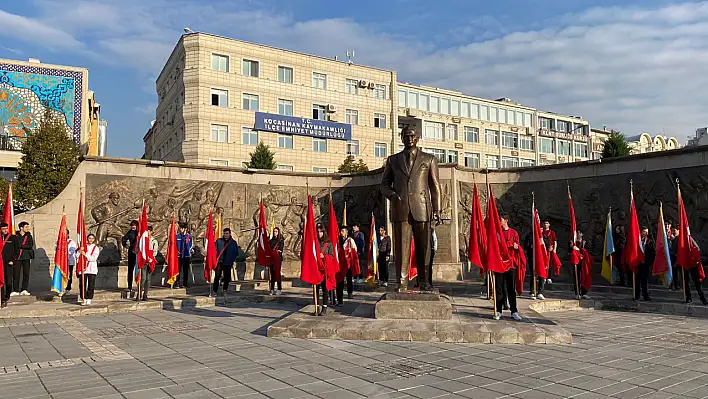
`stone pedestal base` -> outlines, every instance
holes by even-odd
[[[375,306],[375,319],[382,319],[437,320],[452,320],[452,305],[450,299],[445,296],[435,293],[422,293],[414,292],[398,293],[388,292],[382,296]]]

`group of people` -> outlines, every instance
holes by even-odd
[[[34,241],[30,229],[29,223],[23,221],[19,224],[19,228],[14,235],[10,230],[10,226],[4,222],[0,223],[0,248],[4,270],[4,279],[5,283],[0,289],[0,307],[5,309],[10,298],[16,296],[29,296],[30,263],[34,256]]]

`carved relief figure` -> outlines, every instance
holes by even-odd
[[[96,224],[96,234],[98,242],[102,244],[105,243],[108,238],[112,238],[119,242],[123,235],[116,222],[116,218],[122,214],[116,211],[120,201],[120,195],[115,192],[111,192],[108,197],[108,200],[92,208],[90,212]]]

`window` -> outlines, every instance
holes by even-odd
[[[295,166],[291,165],[278,164],[277,167],[278,170],[289,171],[294,171],[294,167]]]
[[[448,150],[447,153],[447,162],[450,163],[458,163],[458,152],[453,150]]]
[[[291,135],[278,135],[278,147],[284,149],[293,149],[293,136]]]
[[[293,116],[293,100],[278,99],[278,113],[281,115]]]
[[[387,144],[378,142],[374,144],[374,153],[375,157],[380,158],[386,158],[387,156]]]
[[[461,105],[461,116],[469,118],[470,116],[470,103],[466,102],[462,102]]]
[[[358,111],[356,110],[346,109],[345,112],[345,122],[350,124],[353,125],[358,125]]]
[[[499,131],[492,130],[490,129],[486,129],[485,132],[485,143],[486,145],[495,146],[499,146]]]
[[[424,127],[423,138],[427,140],[432,140],[443,141],[443,124],[436,122],[424,121]]]
[[[524,113],[524,119],[523,117],[524,126],[529,127],[533,127],[533,123],[532,114],[530,113]]]
[[[539,138],[540,151],[541,153],[552,154],[554,153],[554,143],[553,139],[540,137],[542,138]]]
[[[353,79],[346,79],[345,84],[345,93],[350,94],[358,94],[358,81]]]
[[[497,120],[501,123],[508,123],[507,120],[507,111],[504,109],[499,109],[499,120]]]
[[[228,126],[223,125],[211,124],[211,141],[218,142],[224,142],[224,143],[228,141]]]
[[[517,133],[507,132],[502,132],[502,147],[504,148],[517,149],[518,147],[518,135]]]
[[[519,166],[522,167],[526,167],[535,166],[535,161],[531,159],[525,159],[521,158],[520,160],[519,158]]]
[[[502,169],[503,168],[515,168],[519,166],[519,162],[518,158],[512,157],[502,157],[501,162]]]
[[[557,123],[558,128],[557,129],[558,132],[568,132],[568,122],[558,120]]]
[[[479,168],[480,166],[480,155],[477,153],[468,153],[466,152],[464,156],[465,156],[464,163],[465,167],[472,168]]]
[[[313,72],[312,77],[312,87],[320,89],[326,89],[327,87],[327,75],[321,73]]]
[[[258,132],[248,127],[242,127],[242,144],[254,146],[258,144]]]
[[[494,155],[488,155],[486,156],[486,160],[487,168],[490,169],[498,169],[499,167],[499,157]]]
[[[574,142],[574,151],[575,157],[580,157],[587,158],[588,154],[587,145],[587,143],[580,143],[576,142],[575,144]]]
[[[326,139],[314,138],[313,139],[313,152],[327,152],[327,143]]]
[[[408,103],[407,103],[409,108],[418,108],[418,93],[414,92],[408,92]]]
[[[386,114],[376,113],[374,115],[374,127],[381,128],[386,128]]]
[[[229,72],[229,57],[227,56],[216,54],[211,54],[211,66],[212,70],[223,72]]]
[[[242,71],[244,76],[257,77],[259,76],[259,62],[245,59],[242,62]]]
[[[347,141],[345,144],[345,155],[350,156],[350,155],[355,157],[359,155],[359,141],[357,140],[350,140],[352,141]]]
[[[437,113],[439,113],[440,102],[440,98],[439,97],[431,96],[430,99],[430,112]]]
[[[466,126],[464,127],[465,141],[472,143],[479,143],[479,129],[475,127]]]
[[[460,114],[460,101],[456,100],[452,100],[451,103],[451,115],[455,116],[459,116]]]
[[[455,124],[448,124],[446,130],[447,138],[445,138],[449,141],[457,141],[458,139],[458,126]]]
[[[559,155],[566,156],[570,156],[571,154],[571,149],[570,142],[566,141],[558,140],[557,143],[557,154]]]
[[[535,145],[534,147],[535,142],[533,137],[531,136],[527,136],[523,135],[525,136],[520,136],[519,141],[519,149],[523,150],[524,151],[529,151],[533,152],[535,149]]]
[[[429,95],[425,94],[420,94],[419,97],[419,104],[418,109],[425,111],[428,111],[429,107],[429,99],[430,99]]]
[[[481,106],[480,109],[480,119],[483,120],[489,120],[489,107],[487,106]]]
[[[548,118],[539,117],[539,124],[541,129],[550,130],[554,129],[553,128],[553,120]]]
[[[386,97],[386,91],[387,87],[386,85],[376,84],[374,90],[374,97],[380,99],[385,99]]]
[[[288,83],[293,83],[293,69],[289,67],[279,66],[278,69],[278,78],[279,82]]]
[[[228,91],[224,90],[215,89],[211,89],[211,105],[215,106],[224,107],[228,107]]]
[[[401,107],[406,107],[407,105],[407,92],[404,90],[398,90],[398,106]]]
[[[243,109],[245,110],[258,111],[259,109],[259,97],[256,95],[243,93]]]
[[[440,105],[440,113],[445,114],[450,114],[450,100],[446,98],[441,98]]]
[[[586,131],[587,133],[586,125],[580,124],[574,124],[574,128],[572,132],[573,134],[582,135],[587,135]]]
[[[228,160],[218,159],[210,159],[209,162],[210,165],[217,166],[229,166],[229,162]]]
[[[473,119],[480,119],[480,108],[478,104],[471,103],[470,106],[470,117]]]
[[[433,155],[438,159],[438,162],[443,163],[446,161],[445,150],[443,149],[427,148],[423,148],[424,151]]]
[[[317,167],[313,167],[312,170],[313,172],[318,173],[328,173],[328,169],[326,168]]]
[[[325,105],[313,104],[313,114],[312,118],[318,120],[326,120],[326,107]]]
[[[489,121],[492,122],[496,122],[499,120],[497,119],[498,113],[498,109],[495,107],[490,107],[489,112]]]

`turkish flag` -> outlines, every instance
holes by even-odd
[[[261,199],[259,210],[259,218],[257,252],[257,263],[262,266],[268,266],[273,264],[273,253],[267,231],[265,212],[263,202]]]
[[[630,219],[627,234],[626,245],[624,251],[625,263],[634,274],[638,271],[638,267],[644,260],[644,253],[640,243],[640,229],[634,201],[633,192],[630,193],[631,198],[630,205]]]
[[[417,266],[415,258],[415,247],[414,240],[412,237],[411,241],[410,258],[410,265],[409,280],[411,280],[416,277],[417,277],[418,273]]]
[[[176,226],[174,214],[172,217],[168,241],[166,256],[168,283],[171,288],[178,277],[179,273],[178,252],[176,236]]]
[[[485,240],[486,238],[484,221],[482,216],[481,205],[479,201],[478,190],[476,184],[474,184],[473,200],[470,225],[468,251],[468,258],[470,263],[480,268],[481,273],[484,273],[484,265],[482,261],[484,258]]]
[[[495,199],[492,191],[491,184],[488,184],[488,195],[486,223],[485,229],[486,237],[486,245],[485,256],[483,260],[485,265],[485,269],[494,272],[503,273],[509,270],[512,266],[512,262],[509,255],[507,246],[502,236],[499,213],[498,212]]]
[[[580,263],[580,251],[574,248],[578,239],[577,228],[573,202],[569,186],[568,187],[568,199],[569,203],[570,223],[570,234],[571,250],[569,256],[571,265],[576,265]]]
[[[204,277],[206,281],[213,283],[212,275],[217,266],[217,257],[215,241],[216,241],[213,217],[213,213],[210,211],[204,241],[204,254],[205,258],[204,263]]]
[[[319,267],[319,256],[320,252],[319,243],[316,236],[313,206],[312,201],[312,197],[308,195],[308,205],[302,244],[302,255],[300,279],[305,282],[314,285],[319,284],[323,278],[323,271]]]
[[[687,270],[691,269],[695,267],[699,267],[699,280],[701,281],[705,278],[705,274],[700,257],[700,251],[691,235],[687,217],[681,193],[679,187],[678,192],[679,216],[679,223],[680,233],[678,238],[677,259],[677,264]]]
[[[543,238],[543,233],[541,229],[540,218],[537,210],[534,206],[534,224],[533,228],[534,232],[534,266],[536,273],[536,275],[544,279],[548,279],[549,252],[545,245]]]

